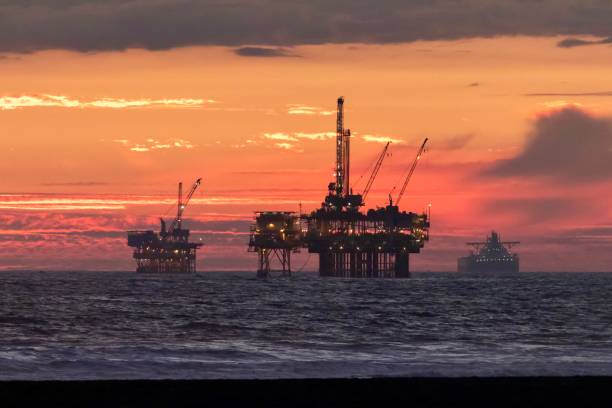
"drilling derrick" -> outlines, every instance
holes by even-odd
[[[251,227],[251,231],[249,245],[249,252],[256,252],[258,255],[258,265],[257,276],[262,277],[268,277],[274,272],[280,272],[283,276],[287,276],[291,275],[291,252],[298,252],[301,245],[301,226],[299,218],[293,212],[256,212],[256,217],[255,224]],[[279,266],[274,268],[275,263]]]
[[[349,194],[350,168],[350,130],[344,130],[344,97],[339,97],[337,101],[336,139],[336,182],[335,187],[336,195],[341,196],[345,196]]]
[[[201,179],[197,179],[187,196],[183,200],[182,183],[179,183],[178,192],[177,214],[167,229],[165,219],[160,218],[160,232],[156,234],[153,230],[141,231],[128,231],[128,246],[134,247],[133,256],[137,264],[137,272],[150,273],[196,273],[196,251],[202,244],[189,242],[190,230],[182,228],[182,219],[185,208],[201,183]]]
[[[335,173],[336,181],[328,184],[328,194],[325,199],[324,207],[331,211],[346,211],[344,210],[357,211],[363,204],[363,200],[361,195],[357,194],[352,194],[350,187],[350,143],[351,134],[350,130],[344,128],[344,97],[339,97],[337,101],[336,142],[336,158]]]

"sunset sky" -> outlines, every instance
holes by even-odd
[[[436,1],[378,2],[373,0],[320,2],[282,1],[115,1],[69,0],[52,2],[34,0],[0,4],[0,235],[0,269],[133,270],[126,230],[158,228],[158,217],[173,217],[177,181],[190,185],[199,176],[204,181],[186,212],[186,225],[204,244],[197,267],[201,270],[255,270],[255,255],[247,253],[248,232],[254,210],[311,210],[321,204],[334,168],[335,98],[344,95],[347,127],[352,130],[352,183],[359,192],[366,172],[388,139],[393,143],[366,206],[385,206],[388,191],[404,177],[419,144],[427,136],[431,143],[409,186],[401,207],[417,212],[432,204],[431,239],[421,254],[412,257],[412,270],[453,271],[457,257],[467,252],[466,241],[480,240],[494,228],[506,239],[520,240],[521,268],[527,271],[612,271],[612,73],[611,4],[600,1]],[[295,264],[313,270],[316,261],[303,254]]]

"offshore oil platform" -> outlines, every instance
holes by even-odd
[[[181,182],[178,186],[178,199],[176,216],[168,228],[165,219],[160,218],[160,232],[156,234],[153,230],[139,231],[128,231],[128,246],[134,247],[133,257],[137,264],[136,272],[147,273],[196,273],[196,251],[203,244],[189,242],[190,230],[182,228],[182,218],[185,209],[197,189],[201,183],[201,179],[197,179],[184,200],[183,198]]]
[[[500,235],[493,230],[491,234],[484,242],[468,242],[467,244],[474,248],[469,255],[458,259],[458,272],[465,273],[515,273],[519,271],[519,259],[518,254],[511,252],[512,246],[521,243],[518,241],[501,241]]]
[[[384,147],[361,194],[354,194],[350,185],[350,130],[344,128],[344,100],[341,96],[337,101],[335,181],[328,185],[328,193],[320,207],[309,214],[289,212],[276,212],[262,211],[256,212],[255,222],[251,229],[249,251],[258,253],[258,276],[266,277],[277,271],[285,275],[291,275],[291,254],[305,248],[319,257],[319,275],[325,277],[366,278],[406,278],[410,276],[409,253],[419,253],[428,239],[429,221],[428,211],[420,214],[400,210],[399,204],[420,158],[425,150],[427,138],[420,147],[394,203],[390,193],[388,206],[362,211],[365,201],[386,156],[389,142]]]

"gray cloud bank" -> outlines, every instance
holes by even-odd
[[[0,0],[0,52],[24,53],[48,49],[66,49],[80,51],[122,50],[128,48],[159,50],[192,45],[253,46],[261,45],[278,46],[331,43],[392,43],[422,40],[447,40],[505,35],[565,35],[569,36],[590,35],[606,38],[612,36],[612,3],[599,0],[430,0],[315,0],[311,1],[291,0],[105,0]],[[560,46],[577,45],[576,39]]]
[[[234,52],[238,55],[246,57],[290,57],[295,55],[285,48],[279,47],[241,47],[234,50]]]
[[[552,178],[563,182],[596,181],[607,179],[612,179],[612,118],[604,117],[596,117],[574,107],[568,107],[540,117],[536,120],[528,137],[527,143],[523,151],[514,158],[497,162],[494,166],[485,171],[485,175],[492,176],[532,176]]]
[[[567,38],[557,43],[557,45],[562,48],[570,48],[584,46],[589,45],[608,44],[612,44],[612,37],[602,38],[604,39],[594,40],[587,40],[572,38]]]
[[[511,215],[522,223],[528,223],[531,225],[552,220],[559,220],[576,211],[580,211],[584,206],[580,199],[561,197],[535,198],[527,197],[521,197],[514,199],[498,199],[486,201],[483,209],[490,214],[500,214]]]

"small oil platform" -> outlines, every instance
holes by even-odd
[[[274,272],[279,272],[283,275],[290,275],[291,271],[291,256],[292,252],[298,252],[302,244],[302,233],[299,216],[292,212],[265,212],[261,211],[256,213],[256,222],[251,228],[251,232],[249,246],[249,251],[258,253],[258,265],[257,276],[262,277],[268,277]]]
[[[142,273],[196,273],[196,251],[203,244],[189,242],[190,230],[182,228],[182,218],[185,209],[197,189],[201,183],[201,179],[196,179],[185,199],[183,199],[182,188],[182,182],[178,186],[178,193],[177,214],[168,228],[164,219],[160,217],[160,232],[156,234],[153,230],[139,231],[128,231],[128,246],[134,247],[133,257],[138,265],[136,271]]]
[[[400,210],[399,205],[409,181],[426,146],[427,139],[423,142],[412,164],[394,204],[389,193],[389,204],[385,207],[362,211],[368,194],[387,154],[389,143],[385,145],[361,194],[354,194],[350,186],[350,149],[351,131],[344,128],[344,98],[340,97],[337,101],[336,140],[335,150],[336,156],[335,181],[328,184],[328,193],[320,208],[307,214],[257,212],[248,249],[259,254],[258,276],[267,276],[271,270],[267,260],[271,254],[283,248],[286,254],[276,255],[285,274],[291,274],[290,263],[282,261],[289,258],[290,252],[297,252],[301,246],[307,248],[309,253],[319,254],[319,275],[326,277],[365,278],[409,278],[409,253],[419,253],[428,239],[429,216],[427,212],[419,214]],[[282,235],[281,230],[287,232],[286,225],[292,225],[291,235]],[[270,221],[270,217],[285,217],[283,222]]]

